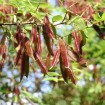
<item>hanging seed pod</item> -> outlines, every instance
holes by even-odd
[[[24,39],[25,35],[22,30],[22,28],[20,24],[18,24],[17,27],[16,33],[14,35],[15,40],[16,38],[17,43],[15,42],[14,44],[16,48],[23,39]]]
[[[40,56],[42,53],[42,48],[41,41],[41,37],[38,31],[37,39],[38,43],[37,41],[37,46],[38,50],[37,48],[37,52]]]
[[[2,37],[1,41],[0,42],[0,56],[2,57],[0,61],[0,69],[2,70],[3,67],[5,62],[8,50],[7,44],[6,41],[6,36],[5,33]]]
[[[69,63],[68,54],[68,50],[66,44],[63,39],[59,38],[59,44],[61,56],[62,57],[63,63],[65,66],[65,67],[69,67]]]
[[[49,52],[46,58],[45,64],[47,68],[49,68],[51,64],[51,60],[50,62],[51,58],[51,54],[50,56]]]
[[[52,28],[47,15],[44,17],[44,23],[45,31],[46,33],[49,38],[54,39],[55,37],[54,33],[53,32]]]
[[[31,39],[34,43],[35,45],[37,42],[37,27],[34,25],[32,28],[31,35]]]
[[[2,53],[2,59],[6,60],[7,50],[8,50],[7,45],[2,45],[2,50],[1,55]]]
[[[58,47],[56,51],[54,54],[53,60],[52,61],[52,65],[50,69],[56,66],[57,65],[59,56],[60,56],[60,51]]]
[[[0,71],[2,71],[2,69],[4,66],[4,60],[1,60],[0,63]]]
[[[68,54],[70,58],[71,61],[77,61],[78,60],[78,56],[76,52],[74,51],[72,47],[68,47]]]
[[[21,68],[21,74],[20,79],[21,81],[23,77],[25,74],[28,78],[29,70],[29,57],[24,51],[22,55]]]
[[[29,57],[33,57],[33,51],[31,46],[29,40],[25,42],[25,50],[27,54]]]
[[[34,52],[34,57],[36,61],[36,62],[39,66],[42,72],[42,73],[47,74],[48,70],[45,64],[36,52]]]
[[[40,56],[42,52],[41,40],[39,32],[39,28],[38,27],[34,25],[31,32],[31,40],[33,41],[34,45],[34,51],[38,53]]]
[[[49,52],[52,56],[54,55],[52,42],[52,39],[48,37],[48,36],[45,30],[46,27],[45,26],[41,27],[43,28],[43,34],[46,45]]]
[[[82,39],[83,38],[79,36],[76,31],[73,31],[72,33],[72,37],[73,35],[75,46],[77,55],[78,54],[82,54],[81,43]]]
[[[98,35],[101,39],[105,39],[105,35],[99,27],[98,25],[93,24],[93,27],[95,31],[100,35]]]
[[[68,83],[68,79],[72,79],[71,80],[75,85],[76,81],[76,80],[73,73],[71,65],[69,59],[68,54],[68,50],[66,44],[63,39],[59,38],[60,54],[60,59],[59,57],[60,61],[60,67],[62,75],[66,83],[67,81]]]
[[[63,78],[65,82],[68,82],[67,74],[65,68],[61,55],[61,53],[59,59],[60,64],[60,68]]]
[[[21,59],[22,52],[22,48],[20,48],[17,53],[15,61],[15,65],[18,65],[19,59]]]
[[[80,58],[79,56],[78,63],[81,65],[79,66],[86,67],[86,63],[85,59],[81,56]]]

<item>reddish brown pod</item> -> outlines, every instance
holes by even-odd
[[[81,45],[82,39],[81,35],[78,34],[77,31],[74,31],[73,30],[72,35],[74,39],[75,46],[75,50],[77,54],[82,54],[82,46]]]
[[[28,78],[29,70],[29,57],[26,53],[25,50],[22,54],[21,61],[22,59],[21,64],[21,73],[20,80],[22,80],[22,79],[25,74]]]
[[[47,66],[45,64],[40,56],[35,52],[34,53],[34,57],[36,61],[36,62],[39,66],[42,72],[42,73],[47,74],[48,72]]]
[[[30,41],[29,40],[25,42],[25,49],[26,53],[29,57],[33,57],[33,52],[32,48],[30,44]]]
[[[57,65],[60,54],[60,50],[61,49],[57,48],[54,54],[54,56],[52,62],[51,68],[55,67]]]
[[[38,53],[40,56],[42,52],[41,38],[39,31],[39,30],[38,26],[34,25],[32,28],[31,35],[31,39],[34,44],[34,51]]]
[[[46,45],[49,52],[52,56],[54,55],[53,48],[53,43],[52,39],[47,35],[49,34],[47,34],[45,29],[47,28],[43,25],[42,29],[43,27],[43,34]]]
[[[72,79],[71,80],[75,85],[76,81],[74,74],[72,70],[72,68],[68,55],[68,51],[67,46],[64,40],[60,38],[59,37],[59,41],[60,53],[60,58],[59,56],[60,63],[60,67],[62,75],[66,83],[67,81],[68,83],[68,79]]]
[[[49,38],[54,39],[55,37],[55,36],[52,29],[48,16],[46,15],[44,18],[44,25],[45,29],[44,27],[46,33]]]
[[[25,34],[22,30],[22,28],[20,24],[18,24],[17,27],[16,33],[14,34],[14,38],[17,40],[14,42],[14,46],[17,47],[25,37]]]
[[[2,37],[1,41],[0,42],[0,57],[1,55],[0,64],[0,69],[2,69],[6,60],[7,53],[8,51],[8,47],[6,41],[6,36],[5,33]]]

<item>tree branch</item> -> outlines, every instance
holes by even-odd
[[[0,23],[0,26],[5,25],[17,25],[19,23]],[[21,23],[21,25],[31,24],[35,24],[35,22],[28,22],[24,23]],[[44,24],[37,24],[38,26],[42,26]]]

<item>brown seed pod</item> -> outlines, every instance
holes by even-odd
[[[73,73],[71,63],[70,65],[70,61],[68,55],[68,50],[66,44],[63,39],[59,38],[60,54],[59,60],[60,62],[60,67],[62,75],[66,83],[67,81],[68,83],[68,79],[72,79],[71,80],[75,85],[76,81],[76,80]]]
[[[98,35],[101,39],[105,39],[105,35],[99,27],[98,25],[94,24],[93,25],[94,30],[100,35]]]
[[[15,60],[15,65],[18,65],[19,59],[21,59],[22,52],[22,48],[20,48],[17,53]]]
[[[46,58],[45,64],[47,68],[49,68],[51,64],[51,56],[48,52],[48,54]]]
[[[74,32],[73,30],[72,35],[74,39],[75,47],[77,55],[78,54],[82,54],[82,48],[81,44],[82,40],[82,37],[79,35],[78,34],[75,30]]]
[[[47,15],[44,17],[44,23],[45,31],[48,37],[52,39],[56,38],[55,37],[55,36],[52,29],[50,22]]]
[[[29,70],[29,57],[24,51],[21,58],[22,59],[21,64],[21,73],[20,80],[22,80],[22,79],[25,74],[28,78]]]
[[[39,32],[39,28],[38,27],[34,25],[31,32],[31,40],[33,41],[34,45],[34,51],[38,53],[40,56],[42,52],[41,39]]]
[[[39,66],[42,72],[42,73],[47,74],[48,70],[45,64],[36,52],[34,52],[34,57],[36,61],[36,62]]]
[[[56,51],[54,54],[53,61],[52,59],[52,64],[51,68],[55,67],[57,65],[59,56],[60,56],[60,51],[58,47]]]
[[[65,67],[69,67],[69,63],[68,54],[68,50],[66,44],[63,39],[59,38],[59,43],[61,58],[62,56],[63,63]]]
[[[32,28],[31,35],[31,39],[35,45],[37,42],[37,27],[34,25]]]
[[[31,46],[29,40],[25,42],[25,50],[27,54],[29,57],[33,57],[33,51]]]
[[[52,42],[52,39],[48,37],[48,36],[45,30],[45,28],[47,27],[43,26],[43,34],[46,45],[49,52],[52,56],[54,55]]]

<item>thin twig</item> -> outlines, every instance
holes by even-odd
[[[66,12],[64,17],[62,21],[62,24],[66,18],[68,12]]]
[[[17,23],[0,23],[0,26],[5,25],[17,25]],[[28,22],[24,23],[21,23],[21,25],[31,24],[35,24],[35,22]],[[37,24],[38,26],[42,26],[42,24]]]
[[[40,0],[36,8],[35,12],[38,10],[41,0]]]

